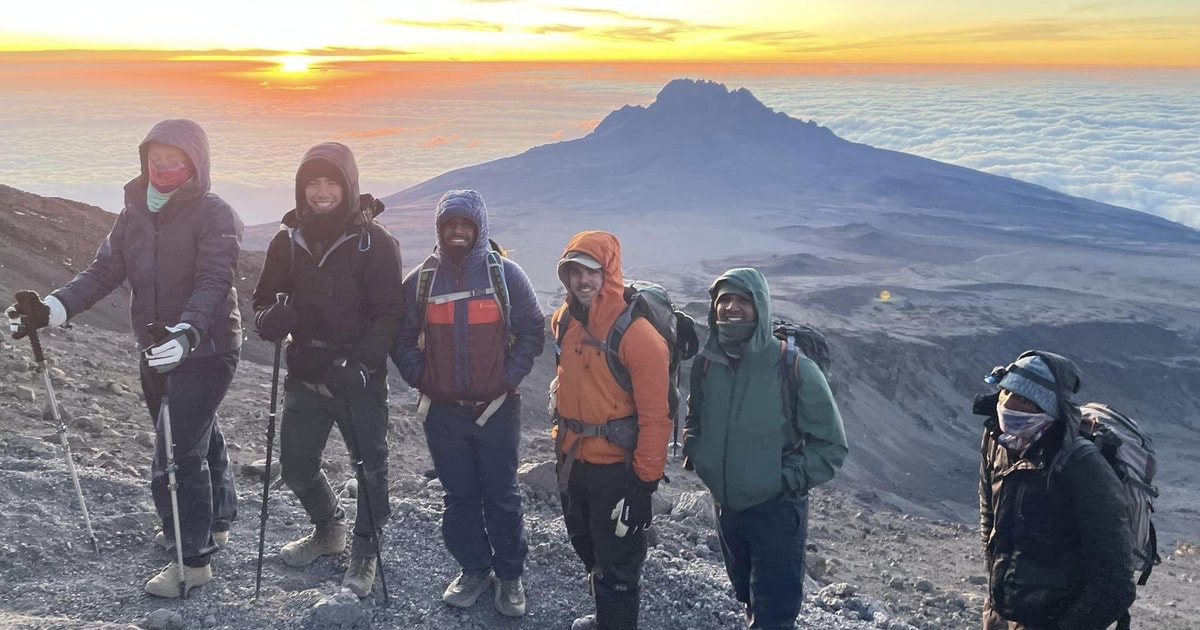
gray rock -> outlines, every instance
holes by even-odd
[[[185,626],[184,621],[179,613],[169,610],[160,608],[152,612],[147,618],[147,627],[151,630],[182,630]]]
[[[14,436],[8,440],[8,454],[19,459],[52,459],[59,456],[59,449],[42,439],[25,436]]]
[[[702,491],[682,492],[676,501],[672,511],[673,520],[683,520],[690,517],[700,525],[706,528],[715,528],[715,520],[711,493]]]
[[[306,616],[304,621],[305,627],[317,629],[340,630],[368,630],[372,627],[370,613],[355,595],[347,590],[343,589],[336,594],[322,599],[315,604]]]
[[[36,400],[37,396],[37,391],[35,388],[28,386],[17,386],[14,391],[14,397],[18,400],[32,402]]]
[[[242,475],[254,478],[261,482],[266,471],[266,460],[263,458],[244,465],[240,468]],[[277,478],[280,474],[281,469],[279,461],[277,457],[273,457],[271,464],[271,480]],[[153,440],[151,440],[151,448],[153,445]]]
[[[557,485],[557,475],[555,471],[555,463],[551,461],[522,464],[517,471],[518,478],[523,486],[528,489],[532,496],[542,500],[550,500],[558,496]]]
[[[915,583],[915,589],[920,592],[927,593],[931,593],[935,590],[933,585],[930,581],[922,579]]]

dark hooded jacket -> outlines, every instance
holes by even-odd
[[[218,354],[239,348],[243,337],[233,280],[237,267],[243,223],[231,207],[210,191],[210,154],[207,136],[201,127],[191,120],[173,119],[156,123],[139,146],[141,173],[126,185],[124,207],[89,267],[53,295],[61,301],[70,317],[87,310],[127,280],[131,289],[130,321],[140,349],[148,348],[153,342],[146,325],[155,322],[171,325],[185,321],[200,332],[200,339],[190,356]],[[151,213],[147,204],[148,169],[146,156],[151,142],[174,146],[185,152],[194,169],[194,176],[179,187],[158,213]]]
[[[803,493],[833,478],[849,451],[841,417],[824,375],[812,360],[799,356],[800,384],[795,406],[800,435],[784,406],[785,386],[780,376],[781,349],[783,342],[773,336],[769,291],[765,278],[756,269],[740,268],[728,271],[710,285],[709,335],[701,354],[693,364],[684,437],[684,455],[713,494],[717,503],[733,510],[742,510],[773,498],[784,492]],[[753,297],[756,314],[756,328],[735,365],[722,351],[718,342],[715,302],[719,285],[727,281]]]
[[[304,156],[297,172],[296,208],[284,214],[280,228],[270,243],[253,300],[254,311],[259,314],[276,302],[276,293],[289,293],[298,318],[287,353],[288,376],[320,385],[330,364],[339,357],[357,361],[373,371],[386,369],[386,359],[403,317],[405,305],[401,285],[401,253],[396,239],[374,218],[385,210],[381,201],[359,192],[358,171],[352,152],[341,143],[329,142],[313,146]],[[343,221],[327,243],[310,242],[300,228],[302,217],[309,212],[304,192],[305,182],[298,181],[300,174],[313,160],[323,160],[337,167],[343,187],[343,204],[332,212],[342,212]]]
[[[404,280],[404,293],[408,307],[406,320],[391,356],[404,380],[435,401],[488,401],[517,388],[531,370],[535,359],[543,351],[545,320],[531,282],[518,264],[507,258],[502,258],[502,271],[510,302],[508,331],[497,296],[488,294],[437,304],[431,300],[423,313],[418,313],[417,293],[421,267],[414,268]],[[438,243],[432,255],[438,258],[437,269],[429,291],[433,297],[469,291],[492,289],[492,282],[488,267],[489,229],[486,205],[478,192],[467,190],[448,191],[438,204],[435,220],[435,237]],[[470,250],[460,261],[444,253],[440,240],[440,229],[444,222],[454,217],[464,217],[475,224],[478,236]],[[418,344],[424,333],[424,348]]]
[[[980,487],[981,536],[989,575],[989,602],[985,611],[1030,628],[1072,630],[1101,630],[1118,620],[1135,599],[1129,521],[1119,493],[1123,491],[1115,474],[1095,445],[1079,434],[1079,411],[1068,395],[1078,389],[1079,378],[1076,366],[1069,359],[1047,352],[1038,352],[1059,386],[1057,410],[1048,410],[1060,423],[1019,457],[997,441],[1000,433],[996,412],[997,394],[977,398],[975,412],[987,415],[981,446]]]

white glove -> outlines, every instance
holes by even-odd
[[[144,353],[148,366],[160,374],[168,372],[176,367],[185,360],[197,341],[198,333],[190,324],[183,323],[164,328],[168,334],[155,345],[147,349]]]

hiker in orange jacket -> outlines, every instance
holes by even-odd
[[[567,326],[561,337],[556,383],[557,408],[555,433],[560,471],[560,495],[570,540],[588,572],[597,612],[577,619],[572,630],[636,630],[640,589],[640,571],[647,553],[646,530],[651,521],[651,497],[663,475],[672,423],[668,416],[669,354],[667,344],[648,321],[640,317],[632,322],[617,350],[617,358],[630,374],[633,391],[623,390],[607,365],[605,339],[625,306],[619,242],[614,235],[596,230],[578,233],[570,240],[558,265],[558,276],[567,290],[566,302],[553,315],[551,326],[556,339],[560,337],[559,325]],[[601,435],[585,435],[613,421],[637,426],[635,447],[629,451]]]

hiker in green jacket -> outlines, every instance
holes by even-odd
[[[710,287],[709,337],[693,366],[684,441],[684,467],[695,471],[713,494],[724,561],[737,599],[744,604],[748,628],[793,628],[802,603],[807,522],[807,492],[832,478],[849,452],[840,413],[823,374],[813,361],[799,353],[793,365],[782,365],[785,343],[773,336],[769,290],[766,280],[756,268],[736,268],[723,273]],[[799,387],[787,386],[784,369],[793,370]]]

